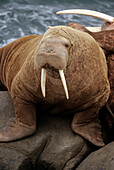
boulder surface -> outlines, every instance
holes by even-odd
[[[104,147],[100,149],[94,146],[78,135],[72,131],[71,126],[72,116],[59,116],[47,115],[43,113],[39,115],[37,110],[37,118],[38,116],[37,124],[37,128],[36,133],[29,137],[21,140],[12,142],[4,143],[0,143],[0,170],[55,170],[75,170],[73,169],[80,170],[88,170],[86,169],[93,170],[99,169],[106,170],[113,170],[114,166],[114,142],[110,143]],[[8,92],[6,91],[0,91],[0,130],[10,117],[14,116],[14,111],[12,101]],[[95,149],[99,149],[100,150],[94,151]],[[107,139],[107,134],[106,137]]]
[[[91,149],[88,146],[88,142],[78,135],[72,131],[71,126],[72,117],[66,116],[54,116],[42,114],[38,116],[38,127],[35,134],[34,134],[30,137],[17,141],[6,143],[0,143],[0,170],[29,170],[37,169],[39,170],[52,169],[63,170],[61,169],[67,170],[71,170],[77,167],[82,160],[89,154]],[[0,129],[5,124],[10,117],[14,116],[14,111],[12,102],[10,97],[7,91],[1,91],[0,94]]]
[[[78,170],[114,170],[114,142],[113,142],[111,143],[110,143],[104,147],[96,151],[91,153],[78,167],[78,168],[75,169]]]

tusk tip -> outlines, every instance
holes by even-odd
[[[69,97],[67,97],[67,100],[69,100]]]
[[[60,14],[60,12],[56,12],[56,14]]]
[[[46,95],[45,94],[44,95],[42,90],[42,95],[45,99]]]

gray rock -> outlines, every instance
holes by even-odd
[[[0,170],[31,170],[32,168],[32,164],[30,158],[23,153],[17,151],[17,149],[7,144],[5,145],[0,144]]]
[[[75,169],[78,170],[114,170],[114,142],[111,143],[100,149],[90,154],[78,167],[78,168]]]
[[[47,122],[44,121],[44,118],[42,124],[39,124],[40,130],[40,132],[45,133],[48,129],[49,135],[49,140],[46,145],[44,150],[38,159],[37,164],[37,169],[43,169],[45,166],[45,169],[53,169],[62,170],[60,169],[68,170],[72,169],[79,164],[79,160],[80,162],[85,156],[88,153],[89,149],[84,139],[72,132],[70,125],[71,121],[71,119],[69,122],[69,117],[64,117],[66,118],[60,117],[51,117],[51,120],[49,116],[48,118],[45,119]],[[45,122],[45,125],[43,125],[43,122]]]
[[[84,139],[73,132],[70,125],[71,125],[72,118],[68,116],[58,116],[44,115],[40,115],[42,116],[38,116],[38,128],[35,134],[30,137],[18,141],[7,143],[0,143],[0,170],[30,170],[34,169],[39,170],[52,169],[63,170],[61,169],[67,170],[71,170],[77,167],[79,164],[90,151],[90,149]],[[14,111],[11,99],[8,93],[9,92],[0,92],[0,127],[2,127],[7,120],[11,117],[14,116]]]
[[[10,117],[14,116],[14,111],[13,106],[10,95],[9,94],[7,91],[0,91],[0,128],[7,122]]]

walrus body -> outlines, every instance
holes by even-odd
[[[8,123],[2,130],[0,134],[0,141],[3,142],[15,140],[28,136],[34,133],[36,126],[36,104],[38,103],[41,111],[44,110],[48,113],[55,114],[70,114],[75,113],[74,118],[72,123],[72,127],[73,131],[79,134],[94,144],[100,146],[104,146],[103,140],[101,134],[101,129],[100,124],[98,120],[98,113],[101,107],[107,102],[110,92],[110,88],[107,76],[107,67],[104,53],[95,40],[91,36],[86,33],[64,26],[59,26],[49,29],[44,35],[26,36],[19,39],[0,49],[0,80],[4,86],[8,89],[13,101],[15,112],[15,118],[11,119]],[[59,73],[59,69],[64,71],[68,88],[69,100],[66,99],[65,94]],[[41,70],[43,67],[46,71],[46,96],[44,97],[42,96],[41,87]]]
[[[98,43],[104,52],[106,56],[108,68],[108,77],[110,85],[111,93],[110,91],[110,96],[108,102],[109,105],[113,113],[114,111],[114,76],[113,72],[114,74],[114,68],[113,70],[114,66],[114,23],[111,24],[107,27],[105,28],[107,29],[99,32],[91,32],[88,30],[83,26],[77,23],[69,23],[68,26],[73,28],[76,29],[80,30],[84,32],[86,32],[92,36]],[[106,23],[105,21],[104,25]]]

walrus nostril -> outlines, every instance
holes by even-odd
[[[54,52],[53,51],[52,47],[47,47],[46,50],[46,52],[50,53]]]

